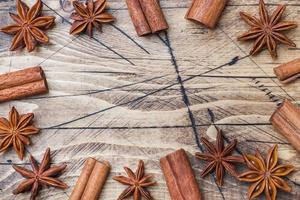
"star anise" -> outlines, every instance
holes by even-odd
[[[70,30],[70,34],[78,34],[82,32],[86,31],[89,36],[92,37],[93,35],[93,27],[95,27],[99,30],[101,31],[102,25],[102,23],[107,23],[112,22],[116,19],[110,14],[105,12],[104,11],[106,7],[106,0],[96,0],[94,3],[93,0],[87,0],[85,6],[84,4],[74,0],[73,5],[75,9],[75,12],[71,14],[71,19],[75,20],[74,21]]]
[[[219,129],[217,129],[218,133],[217,135],[216,146],[203,137],[201,139],[202,142],[206,148],[208,152],[209,153],[196,153],[195,155],[198,159],[207,161],[209,162],[208,164],[202,172],[200,176],[204,177],[210,173],[214,170],[216,171],[216,180],[217,185],[222,186],[223,182],[223,179],[225,170],[226,170],[233,176],[238,178],[238,174],[233,163],[243,163],[244,161],[243,157],[239,156],[232,155],[232,153],[235,149],[237,144],[237,140],[235,140],[228,145],[229,146],[224,147],[224,140],[222,136],[222,131]]]
[[[29,52],[34,50],[37,44],[37,43],[41,43],[45,44],[49,42],[49,37],[42,31],[50,28],[54,24],[55,16],[41,16],[42,9],[43,5],[41,0],[37,0],[37,2],[30,9],[25,3],[20,0],[16,0],[16,4],[18,15],[9,12],[11,18],[15,21],[16,24],[10,25],[6,27],[1,28],[0,31],[8,34],[15,35],[12,40],[12,44],[10,48],[11,52],[19,47],[24,47],[24,44]]]
[[[62,165],[50,167],[51,163],[50,150],[50,148],[47,148],[41,163],[40,162],[40,166],[31,154],[30,157],[30,162],[32,170],[29,170],[25,168],[14,165],[13,166],[14,169],[23,176],[27,180],[22,181],[19,185],[13,192],[14,195],[21,193],[31,190],[31,195],[30,200],[35,200],[36,196],[38,195],[39,191],[41,188],[41,186],[49,186],[64,189],[68,188],[68,187],[65,183],[58,179],[54,177],[61,173],[66,167],[67,165],[64,164]]]
[[[144,162],[140,159],[138,167],[135,174],[132,170],[126,167],[124,167],[125,170],[128,176],[128,177],[121,176],[117,176],[113,177],[113,179],[125,185],[128,185],[127,189],[124,190],[118,198],[118,200],[122,200],[132,195],[133,193],[134,200],[140,200],[142,195],[145,199],[149,200],[153,200],[153,198],[150,193],[146,188],[146,187],[156,185],[156,182],[151,180],[152,179],[152,175],[145,175],[144,170]]]
[[[24,155],[24,151],[25,145],[29,145],[30,141],[29,136],[32,135],[39,133],[39,129],[32,125],[32,119],[34,118],[34,114],[32,113],[25,114],[23,115],[19,115],[19,114],[15,108],[13,106],[9,114],[9,119],[4,118],[0,118],[0,152],[2,152],[6,150],[12,145],[14,149],[21,160],[23,159]]]
[[[275,200],[277,193],[277,188],[287,192],[291,192],[291,188],[286,181],[281,178],[291,173],[295,168],[291,165],[278,165],[278,146],[276,145],[269,150],[266,160],[262,157],[261,153],[257,150],[255,155],[244,155],[244,158],[248,167],[250,170],[240,175],[239,178],[242,181],[249,182],[253,184],[249,187],[248,194],[248,198],[252,199],[259,196],[260,194],[264,192],[267,200]]]
[[[260,19],[243,12],[240,13],[240,15],[247,24],[251,26],[251,29],[246,32],[237,38],[241,41],[250,40],[256,40],[250,54],[254,55],[258,53],[265,47],[267,48],[273,58],[277,58],[277,45],[280,43],[295,47],[297,45],[293,41],[288,38],[280,32],[296,28],[298,23],[291,21],[280,21],[283,14],[286,8],[286,5],[279,5],[276,9],[271,16],[269,16],[263,0],[260,0],[259,5],[259,11]]]

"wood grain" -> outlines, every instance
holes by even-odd
[[[56,26],[47,32],[50,38],[50,44],[38,47],[35,52],[29,53],[23,50],[12,52],[8,51],[11,36],[0,33],[0,73],[41,65],[45,71],[50,89],[49,94],[0,104],[0,116],[6,116],[13,105],[21,112],[34,112],[36,125],[42,129],[40,134],[32,137],[32,145],[26,150],[40,159],[46,147],[51,147],[54,163],[68,163],[67,171],[60,177],[71,187],[66,191],[50,188],[43,189],[39,199],[56,200],[67,199],[71,193],[86,158],[91,157],[101,160],[108,160],[111,164],[112,170],[101,195],[100,199],[114,200],[125,187],[114,182],[111,177],[121,173],[124,165],[134,168],[139,159],[144,159],[147,172],[154,175],[159,186],[149,188],[156,200],[170,200],[169,194],[159,164],[159,158],[180,148],[184,148],[188,153],[204,199],[217,200],[239,200],[247,199],[247,184],[239,182],[229,176],[225,177],[224,187],[218,189],[212,176],[202,179],[200,173],[205,163],[196,160],[192,155],[204,147],[196,138],[205,135],[213,141],[216,135],[208,109],[214,114],[214,122],[222,129],[227,140],[235,138],[239,139],[238,150],[250,153],[259,148],[264,152],[275,143],[279,143],[279,156],[282,162],[290,163],[296,166],[296,172],[287,178],[294,191],[290,194],[279,192],[278,200],[296,200],[300,198],[300,156],[282,136],[273,129],[268,120],[278,103],[287,98],[296,101],[300,101],[300,79],[288,85],[282,85],[273,74],[274,67],[299,57],[299,49],[280,45],[278,49],[279,58],[273,61],[266,51],[255,57],[248,56],[252,43],[238,43],[235,37],[249,28],[238,16],[239,11],[246,11],[258,15],[258,0],[230,0],[216,28],[212,31],[184,19],[185,14],[192,1],[168,0],[161,0],[160,3],[170,27],[167,33],[140,38],[136,34],[126,7],[125,1],[117,0],[109,0],[111,11],[118,21],[112,25],[104,25],[102,34],[97,32],[92,40],[87,35],[69,36],[71,5],[67,0],[44,0],[46,14],[56,15]],[[27,160],[21,162],[11,149],[6,153],[0,155],[0,199],[11,200],[17,198],[11,193],[22,178],[11,167],[12,162],[29,167]],[[300,24],[299,0],[267,0],[269,10],[274,10],[277,3],[288,3],[284,18],[295,20]],[[14,0],[0,1],[0,27],[10,23],[8,12],[15,11]],[[300,27],[287,33],[300,48]],[[17,200],[28,199],[29,193],[18,195]],[[35,0],[27,0],[31,5]]]

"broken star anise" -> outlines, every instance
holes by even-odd
[[[142,195],[145,199],[149,200],[153,200],[153,198],[150,193],[146,188],[146,187],[156,185],[156,181],[151,181],[152,177],[152,175],[145,175],[144,172],[144,162],[140,159],[138,167],[135,174],[132,170],[126,167],[124,167],[125,170],[128,176],[128,177],[121,176],[117,176],[113,177],[113,179],[125,185],[128,185],[127,189],[124,190],[118,198],[118,200],[122,200],[132,195],[133,193],[134,200],[140,200]]]
[[[104,11],[106,7],[106,0],[96,0],[95,2],[92,0],[87,0],[85,6],[84,4],[74,0],[73,5],[75,9],[75,12],[71,14],[71,19],[75,20],[74,21],[72,25],[70,30],[70,34],[78,34],[82,32],[86,31],[89,36],[92,37],[93,35],[93,27],[94,27],[101,31],[102,23],[106,23],[113,22],[115,19],[112,15]]]
[[[231,155],[232,153],[235,149],[237,144],[237,140],[235,140],[228,145],[229,146],[224,147],[224,140],[222,136],[222,131],[219,129],[216,130],[218,131],[217,136],[216,145],[215,145],[207,140],[206,138],[202,137],[201,140],[208,152],[209,153],[196,153],[195,155],[198,159],[207,161],[209,162],[203,171],[202,170],[201,176],[204,177],[208,174],[212,172],[214,169],[216,172],[216,181],[217,185],[222,186],[223,182],[223,179],[225,170],[226,170],[233,176],[238,178],[238,174],[233,163],[243,163],[244,161],[243,157],[239,156]]]
[[[283,34],[281,32],[288,30],[293,29],[297,27],[297,23],[293,21],[280,21],[283,14],[286,8],[286,5],[279,5],[276,9],[271,16],[269,16],[264,1],[260,0],[259,5],[259,14],[260,18],[259,19],[246,13],[242,12],[240,14],[241,18],[252,28],[237,38],[241,41],[250,40],[255,40],[254,45],[250,53],[252,55],[259,53],[262,49],[266,47],[273,58],[277,58],[277,45],[280,43],[295,47],[297,45],[293,41],[288,38]]]
[[[30,52],[34,50],[37,44],[37,43],[41,43],[45,44],[49,42],[49,37],[42,31],[47,29],[54,24],[55,16],[41,16],[43,4],[41,0],[37,0],[37,1],[30,9],[25,3],[20,0],[16,0],[16,4],[18,15],[9,12],[11,18],[14,20],[15,24],[4,27],[0,29],[0,31],[8,34],[15,35],[12,40],[12,43],[10,48],[11,52],[19,47],[23,47],[26,46],[27,50]]]
[[[12,145],[14,149],[21,160],[23,159],[25,146],[30,144],[30,141],[29,136],[32,135],[39,133],[39,129],[32,125],[32,119],[34,118],[34,114],[32,113],[25,114],[23,115],[19,115],[19,114],[15,108],[13,106],[9,114],[9,119],[4,118],[0,118],[0,152],[4,152],[5,151]]]
[[[267,200],[275,200],[277,193],[277,188],[287,192],[291,192],[291,188],[286,181],[281,178],[291,173],[295,168],[291,165],[278,165],[278,146],[276,145],[269,150],[266,160],[262,157],[261,153],[257,150],[255,155],[244,155],[244,158],[248,167],[250,170],[240,175],[239,178],[242,181],[249,182],[253,184],[249,187],[248,194],[248,198],[252,199],[259,196],[260,194],[264,192]]]
[[[13,168],[25,178],[27,179],[23,181],[19,184],[19,185],[13,192],[14,195],[21,193],[31,190],[31,195],[30,200],[35,200],[36,196],[37,196],[39,191],[41,188],[41,186],[49,186],[64,189],[68,188],[68,186],[63,182],[56,178],[53,178],[56,176],[60,173],[65,169],[67,165],[64,164],[62,165],[50,167],[51,163],[50,150],[48,147],[40,164],[40,166],[35,159],[30,154],[30,162],[32,170],[29,170],[25,168],[19,166],[13,165]]]

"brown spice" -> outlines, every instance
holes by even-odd
[[[133,194],[134,200],[140,200],[142,196],[143,197],[148,200],[153,200],[153,198],[150,193],[146,188],[150,186],[156,185],[156,181],[152,181],[152,175],[146,175],[145,173],[144,166],[144,162],[140,159],[138,167],[135,174],[130,168],[124,167],[124,169],[129,177],[121,176],[117,176],[113,177],[113,179],[123,184],[128,186],[121,194],[118,198],[118,200],[122,200],[125,199]]]
[[[29,136],[37,134],[39,131],[39,129],[32,125],[32,121],[34,117],[34,113],[29,113],[21,115],[20,116],[18,112],[13,106],[9,114],[9,119],[4,118],[0,118],[0,152],[4,152],[5,151],[12,146],[21,160],[23,159],[24,155],[25,145],[29,145],[30,141]]]
[[[186,15],[186,19],[188,19],[194,21],[194,22],[202,24],[207,27],[213,29],[216,25],[226,5],[227,1],[228,0],[193,0],[193,2]]]
[[[166,21],[163,13],[160,7],[159,2],[158,0],[126,0],[127,5],[128,9],[130,15],[138,36],[143,36],[151,33],[155,33],[164,30],[168,29],[168,25]]]
[[[196,153],[196,158],[207,161],[209,162],[201,174],[202,177],[204,177],[210,173],[214,170],[216,171],[216,181],[219,186],[223,186],[223,179],[225,170],[229,172],[229,174],[235,177],[238,177],[238,172],[237,172],[234,164],[237,163],[243,163],[244,161],[243,157],[239,156],[231,155],[232,153],[235,149],[237,144],[237,140],[235,140],[228,145],[229,146],[224,147],[224,140],[222,136],[222,132],[219,128],[218,130],[216,145],[214,145],[206,139],[202,137],[201,140],[206,148],[208,152],[209,153]]]
[[[274,72],[279,80],[283,83],[289,83],[295,80],[300,77],[300,58],[299,58],[285,64],[283,64],[275,68],[274,67]]]
[[[278,164],[278,145],[274,145],[269,151],[266,159],[264,159],[258,149],[255,155],[248,154],[243,156],[249,169],[250,170],[240,175],[239,178],[241,181],[253,183],[249,188],[248,193],[248,198],[253,199],[257,197],[264,192],[267,200],[275,200],[277,195],[277,190],[280,189],[287,192],[291,192],[291,188],[286,181],[281,178],[291,173],[295,168],[291,165],[282,165]]]
[[[25,3],[20,0],[16,0],[16,5],[18,14],[9,13],[11,18],[15,21],[15,24],[1,28],[0,31],[8,34],[15,35],[12,41],[12,44],[10,48],[11,51],[15,50],[19,47],[26,47],[29,52],[33,51],[38,43],[42,43],[45,44],[49,42],[49,38],[44,32],[44,30],[48,29],[54,24],[55,16],[41,16],[43,5],[42,1],[38,0],[30,9]]]
[[[249,14],[242,12],[240,14],[242,19],[252,28],[237,38],[241,41],[251,40],[255,40],[254,45],[250,53],[252,56],[257,54],[266,47],[273,58],[277,58],[277,45],[280,43],[295,47],[297,45],[293,41],[286,37],[282,32],[288,30],[293,29],[297,27],[297,23],[293,21],[281,21],[282,16],[286,8],[286,5],[278,5],[277,9],[273,13],[270,17],[266,8],[264,0],[260,0],[259,5],[259,13],[260,19],[257,18]]]
[[[73,1],[73,4],[75,11],[71,16],[70,18],[74,20],[69,33],[75,35],[86,31],[89,36],[92,37],[93,35],[93,27],[97,28],[100,31],[102,31],[102,24],[105,23],[110,23],[116,20],[115,19],[110,13],[105,12],[105,7],[106,9],[107,4],[106,0],[97,0],[95,1],[91,0],[87,0],[85,6],[84,4],[79,2],[80,1]]]
[[[7,101],[35,95],[47,93],[48,89],[46,79],[43,71],[41,67],[32,67],[26,69],[8,73],[1,75],[0,76],[0,102],[3,102]]]
[[[198,184],[193,173],[193,170],[190,163],[186,153],[182,148],[160,159],[160,165],[164,174],[169,192],[172,200],[202,200],[201,196],[200,191],[198,187]]]
[[[69,200],[95,200],[99,199],[102,189],[106,181],[108,175],[110,171],[110,164],[106,161],[100,162],[92,158],[88,158],[85,163],[84,167],[77,182],[75,187],[70,197],[69,196]]]
[[[291,101],[287,100],[285,100],[281,106],[276,109],[276,110],[271,117],[270,120],[274,128],[286,138],[299,153],[300,151],[300,109],[293,105]]]
[[[56,187],[61,189],[65,189],[69,187],[63,182],[55,177],[63,171],[63,170],[68,166],[64,164],[57,166],[50,167],[51,163],[50,148],[47,148],[41,163],[39,165],[37,162],[34,158],[34,157],[30,155],[30,162],[32,170],[26,169],[26,168],[15,165],[13,165],[13,168],[24,177],[27,179],[23,181],[19,184],[19,185],[13,192],[13,194],[17,194],[27,192],[25,191],[31,190],[31,195],[30,200],[35,200],[38,194],[40,189],[44,186]]]

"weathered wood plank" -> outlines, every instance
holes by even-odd
[[[217,188],[212,176],[202,179],[200,173],[204,166],[203,162],[197,161],[192,155],[199,150],[195,136],[206,136],[211,140],[215,140],[216,132],[212,125],[207,109],[211,110],[215,116],[215,122],[223,130],[227,140],[239,138],[238,150],[253,153],[257,147],[265,153],[268,148],[275,143],[279,143],[279,155],[282,162],[287,162],[296,166],[297,171],[289,177],[289,184],[294,188],[291,194],[279,193],[278,200],[295,200],[300,198],[300,157],[281,135],[274,131],[268,120],[277,103],[288,97],[299,102],[300,96],[299,80],[289,85],[283,85],[276,80],[272,68],[299,56],[299,49],[279,46],[279,58],[273,61],[266,51],[255,57],[247,56],[252,44],[237,42],[236,37],[248,28],[243,21],[239,20],[239,11],[258,13],[257,0],[231,0],[224,13],[216,30],[209,30],[185,20],[184,16],[191,1],[160,1],[170,27],[168,33],[139,38],[136,34],[127,12],[125,1],[117,0],[109,0],[111,11],[117,18],[115,25],[105,25],[102,33],[95,32],[94,40],[85,35],[77,36],[69,36],[71,6],[69,1],[47,0],[45,4],[45,14],[56,15],[56,26],[47,32],[51,41],[49,45],[37,47],[37,51],[29,53],[24,50],[13,52],[8,51],[11,37],[0,33],[0,73],[37,65],[43,66],[49,83],[50,93],[46,95],[0,104],[0,116],[6,116],[11,106],[16,106],[20,112],[34,112],[37,126],[43,128],[39,135],[32,137],[32,145],[27,150],[39,159],[48,146],[53,150],[53,163],[68,163],[67,171],[60,177],[71,187],[65,191],[49,188],[41,192],[40,199],[67,199],[80,173],[84,159],[90,156],[111,161],[112,171],[100,199],[113,200],[125,188],[110,178],[115,175],[123,172],[123,165],[135,168],[139,159],[145,160],[147,171],[155,176],[159,185],[150,189],[156,200],[170,200],[159,164],[159,158],[179,148],[188,150],[196,176],[205,199],[229,199],[234,200],[247,199],[247,184],[241,183],[226,175],[224,187]],[[11,164],[28,165],[27,160],[21,162],[11,149],[6,153],[0,155],[0,199],[15,199],[11,192],[21,180],[21,176],[13,171]],[[274,9],[277,3],[288,3],[285,18],[295,20],[300,24],[299,0],[280,1],[276,0],[268,0],[269,9]],[[15,11],[14,0],[0,1],[0,27],[10,22],[8,11]],[[300,46],[299,28],[287,34]],[[29,194],[20,194],[17,199],[28,199]],[[35,0],[26,0],[32,4]]]

